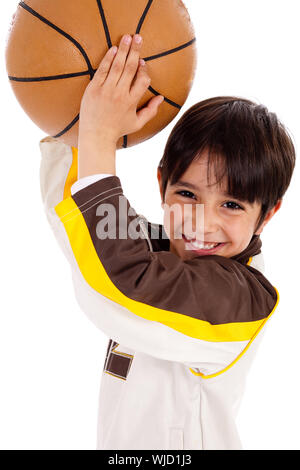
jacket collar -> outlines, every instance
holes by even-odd
[[[230,258],[237,261],[243,264],[245,264],[248,262],[249,258],[254,256],[260,253],[261,251],[262,242],[260,238],[260,235],[253,235],[247,247],[240,253]]]

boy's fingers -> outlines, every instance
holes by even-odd
[[[126,61],[128,53],[130,49],[132,38],[129,34],[125,34],[127,35],[122,36],[115,59],[113,62],[109,76],[107,82],[111,85],[116,86],[119,80],[122,75]],[[129,38],[129,43],[126,43],[126,38]]]
[[[140,129],[157,114],[160,104],[164,101],[164,97],[161,95],[159,95],[154,97],[149,101],[148,105],[137,112],[137,116],[139,123],[139,127]]]
[[[93,81],[95,85],[100,86],[103,84],[107,77],[110,70],[115,56],[118,50],[117,46],[113,46],[107,51],[99,65],[98,69],[96,71],[92,80]]]
[[[146,63],[142,60],[144,59],[140,59],[140,64],[138,69],[136,78],[130,90],[130,95],[134,100],[138,102],[141,98],[149,86],[151,82],[151,79],[147,72],[147,68]],[[141,61],[144,62],[144,65],[141,64]]]
[[[133,80],[137,72],[139,65],[140,52],[142,45],[142,36],[138,34],[135,34],[132,39],[131,46],[125,65],[123,72],[118,82],[118,86],[123,87],[129,91]]]

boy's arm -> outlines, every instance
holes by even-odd
[[[48,155],[41,169],[41,188],[47,215],[57,239],[66,255],[71,267],[76,296],[81,308],[102,331],[119,343],[159,358],[191,364],[210,373],[214,373],[227,367],[246,349],[262,327],[277,303],[277,292],[266,279],[238,262],[218,256],[200,257],[184,262],[173,253],[164,251],[152,252],[147,240],[139,237],[140,219],[123,193],[120,179],[115,175],[113,142],[117,142],[119,137],[142,128],[147,121],[156,114],[159,103],[159,97],[152,98],[146,107],[136,112],[137,105],[149,83],[145,73],[139,67],[134,85],[128,90],[134,76],[134,66],[138,58],[138,46],[134,46],[127,57],[128,50],[122,41],[116,59],[112,64],[112,52],[108,51],[84,94],[80,108],[79,155],[86,162],[79,169],[79,178],[96,173],[109,173],[114,174],[91,184],[69,196],[62,186],[64,178],[61,172],[54,170],[55,164],[62,165],[62,158],[69,158],[67,145],[62,147],[56,142],[45,142],[43,147]],[[47,165],[51,169],[47,177]],[[62,171],[66,172],[66,166],[62,166]],[[106,141],[101,147],[104,137]]]
[[[114,175],[106,173],[101,173],[103,174],[95,174],[84,177],[83,177],[78,180],[71,186],[70,190],[72,195],[90,184],[91,184],[105,177],[111,176],[115,176]]]

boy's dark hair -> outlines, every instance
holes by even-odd
[[[167,183],[175,184],[193,161],[197,159],[204,150],[208,150],[208,165],[207,178],[209,178],[209,168],[212,159],[214,166],[214,174],[218,184],[226,175],[228,193],[234,198],[252,203],[256,201],[262,204],[261,214],[255,232],[260,226],[269,210],[282,198],[290,183],[295,164],[295,149],[291,138],[283,124],[278,119],[275,113],[269,112],[265,106],[253,102],[247,99],[229,96],[221,96],[208,99],[197,103],[187,110],[175,125],[167,141],[163,155],[159,163],[159,168],[161,172],[163,193],[164,200]],[[218,156],[224,157],[225,169],[221,176],[218,164]]]

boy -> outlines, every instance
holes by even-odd
[[[78,150],[78,172],[76,168],[76,150],[50,137],[41,140],[41,189],[47,217],[70,264],[77,300],[83,311],[110,338],[103,370],[100,394],[97,449],[238,449],[242,447],[234,422],[249,367],[262,335],[261,330],[278,305],[278,291],[264,276],[260,235],[264,227],[280,207],[294,170],[295,154],[291,139],[275,115],[247,100],[231,97],[217,97],[194,105],[178,121],[169,138],[157,174],[164,211],[164,225],[147,223],[146,219],[136,213],[123,193],[121,183],[115,172],[115,151],[118,138],[142,128],[156,113],[161,99],[154,97],[145,108],[136,113],[137,104],[150,83],[144,64],[138,67],[140,43],[134,40],[129,45],[123,37],[116,55],[108,51],[83,97],[81,105]]]

